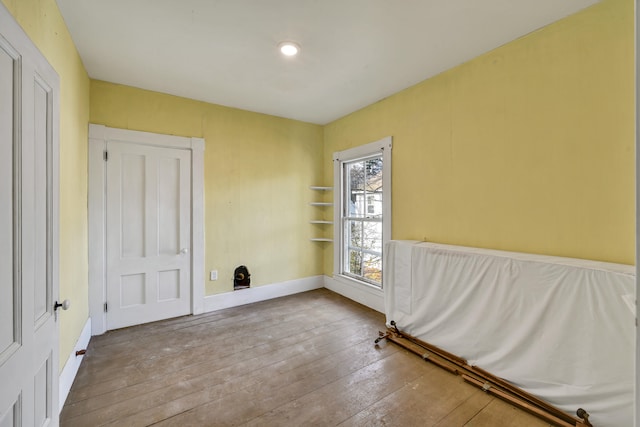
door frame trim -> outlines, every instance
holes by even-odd
[[[107,141],[111,140],[133,142],[138,144],[169,148],[187,149],[191,151],[192,166],[191,171],[192,192],[191,197],[192,226],[191,230],[192,252],[191,275],[191,314],[201,314],[204,310],[204,155],[205,140],[201,138],[192,138],[113,128],[102,125],[89,124],[88,170],[89,168],[88,191],[89,307],[92,335],[100,335],[107,331],[106,316],[104,305],[106,299],[106,164],[104,157]]]

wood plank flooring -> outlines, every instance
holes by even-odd
[[[196,316],[189,316],[113,331],[92,339],[61,415],[62,426],[286,426],[544,426],[548,424],[487,394],[391,343],[373,344],[379,330],[384,328],[384,316],[327,290],[321,289],[296,295]]]

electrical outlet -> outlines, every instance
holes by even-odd
[[[217,280],[218,276],[218,274],[217,270],[214,270],[210,271],[210,281],[214,281]]]

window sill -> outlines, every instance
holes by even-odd
[[[381,289],[341,275],[333,275],[325,277],[325,288],[337,293],[381,313],[385,313],[384,293]]]
[[[333,274],[333,278],[338,281],[346,285],[358,287],[358,288],[374,295],[383,296],[383,288],[368,283],[363,281],[358,280],[348,276],[340,274]]]

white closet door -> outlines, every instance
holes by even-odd
[[[57,314],[53,306],[58,296],[58,163],[58,76],[6,10],[0,3],[0,379],[0,426],[58,426],[58,386],[59,368]]]
[[[157,147],[110,140],[107,144],[107,231],[107,330],[189,314],[191,305],[190,269],[191,265],[191,181],[191,156],[188,150]]]

